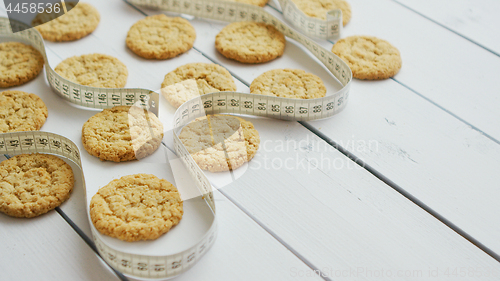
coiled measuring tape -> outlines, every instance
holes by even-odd
[[[216,0],[141,0],[127,0],[128,2],[152,8],[157,8],[168,11],[187,14],[200,17],[226,21],[246,21],[251,20],[245,15],[264,14],[270,15],[261,8],[254,5],[249,4]],[[340,38],[342,27],[342,13],[340,9],[328,11],[326,16],[327,20],[323,20],[307,16],[299,9],[293,1],[289,0],[278,0],[282,10],[284,18],[290,22],[293,26],[303,33],[313,37],[336,40]]]
[[[8,18],[0,18],[0,35],[3,39],[7,38],[29,44],[36,48],[42,55],[46,63],[45,69],[49,84],[58,95],[72,103],[84,107],[102,109],[121,105],[140,106],[158,115],[159,95],[154,91],[143,89],[108,89],[83,86],[64,79],[51,68],[48,61],[42,37],[35,29],[29,28],[23,23],[14,21],[10,22]],[[94,242],[102,258],[112,267],[126,275],[141,278],[157,278],[162,279],[174,277],[188,270],[202,257],[215,241],[217,226],[215,218],[216,211],[211,186],[204,187],[203,198],[207,203],[213,213],[214,218],[205,234],[193,245],[184,250],[174,254],[162,255],[140,255],[131,253],[107,244],[95,228],[87,213]],[[66,137],[53,133],[38,131],[0,134],[0,155],[6,155],[13,156],[26,153],[44,153],[53,154],[69,160],[76,165],[81,175],[83,186],[86,190],[79,148],[75,143]],[[12,29],[16,30],[16,25],[24,25],[22,30],[13,34]],[[93,196],[85,190],[86,200],[88,196]]]
[[[115,269],[127,275],[140,278],[172,278],[188,270],[202,257],[213,244],[217,233],[215,216],[216,212],[212,186],[205,175],[195,162],[178,137],[182,127],[196,118],[209,114],[226,113],[245,114],[287,120],[305,121],[327,118],[339,112],[346,106],[352,74],[348,66],[339,58],[302,34],[289,27],[285,23],[258,7],[239,3],[215,1],[159,0],[128,0],[132,3],[211,19],[229,21],[249,21],[262,22],[273,25],[284,34],[300,43],[322,62],[332,75],[332,79],[336,79],[344,86],[339,92],[327,93],[326,97],[307,100],[283,98],[235,92],[220,92],[203,95],[181,105],[174,114],[174,148],[213,213],[214,218],[209,228],[199,241],[187,249],[178,253],[165,255],[139,255],[116,248],[105,242],[89,220],[95,244],[102,258]],[[49,84],[58,95],[74,104],[89,108],[105,109],[120,105],[138,105],[158,115],[159,109],[159,94],[154,91],[138,88],[116,89],[98,88],[79,85],[63,78],[50,67],[41,35],[32,27],[13,34],[12,28],[16,29],[16,25],[25,25],[19,22],[11,22],[6,18],[0,18],[0,36],[27,43],[39,50],[46,62],[45,69]],[[51,133],[37,131],[0,134],[0,153],[12,155],[37,152],[54,154],[69,159],[79,167],[82,175],[80,153],[75,143],[65,137]]]
[[[193,103],[187,102],[177,109],[174,126],[187,124],[181,120],[190,119],[189,112],[196,112],[202,108],[208,113],[236,113],[270,117],[278,119],[304,121],[328,118],[342,110],[346,106],[352,75],[351,70],[344,61],[309,38],[293,29],[276,17],[256,6],[247,4],[214,0],[128,0],[130,3],[150,8],[179,13],[187,14],[203,18],[229,22],[249,21],[260,22],[274,26],[286,36],[298,42],[307,48],[314,56],[320,60],[334,78],[338,80],[344,87],[336,93],[327,93],[326,97],[315,99],[292,99],[232,92],[220,92],[202,96]],[[202,101],[202,105],[197,102]]]

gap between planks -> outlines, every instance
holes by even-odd
[[[373,175],[388,185],[400,194],[421,208],[447,226],[480,249],[499,262],[500,262],[500,256],[463,230],[418,199],[405,190],[378,171],[369,165],[340,145],[311,125],[306,122],[297,122],[332,146],[344,155],[352,160]],[[463,119],[449,110],[440,105],[393,77],[391,79],[426,101],[442,110],[494,142],[500,145],[500,141]],[[499,57],[500,55],[488,48],[462,35],[439,23],[395,0],[390,0],[417,14],[443,28],[467,40]],[[282,14],[280,10],[268,4],[266,4],[274,10]],[[334,44],[334,42],[327,40],[329,42]]]
[[[246,209],[221,189],[217,189],[220,193],[252,220],[277,241],[287,249],[301,261],[313,271],[313,272],[326,281],[333,281],[327,275],[323,273],[320,269],[316,267],[302,255],[291,246],[282,239],[274,232],[253,215]],[[193,45],[193,49],[206,58],[212,62],[218,64],[216,61],[195,47]],[[246,81],[241,78],[231,71],[228,70],[232,76],[248,87],[250,86]],[[146,16],[148,15],[131,3],[126,0],[122,0],[143,15]],[[178,154],[170,148],[162,141],[162,145],[176,155]]]
[[[96,254],[114,273],[120,280],[124,281],[128,281],[128,279],[121,273],[117,271],[112,267],[102,258],[93,242],[75,223],[58,207],[56,207],[55,210],[61,217],[62,219],[66,221],[69,225],[84,241]],[[11,156],[7,154],[3,154],[5,158],[9,159],[12,157]]]
[[[120,280],[125,281],[129,281],[123,274],[116,270],[111,266],[102,258],[97,249],[97,248],[94,243],[74,222],[58,207],[55,208],[57,212],[70,226],[85,242],[96,254],[114,273]]]
[[[258,219],[254,216],[245,208],[220,188],[217,188],[217,191],[225,197],[235,206],[239,209],[253,221],[258,225],[278,242],[288,250],[301,261],[313,271],[313,272],[326,281],[334,281],[329,278],[327,274],[326,274],[317,267],[287,243],[273,231]],[[162,143],[163,146],[177,156],[176,152],[163,142]],[[233,171],[231,169],[231,175],[233,175]]]
[[[401,195],[422,209],[459,235],[500,263],[500,256],[447,219],[418,199],[406,191],[387,177],[338,144],[308,123],[296,121],[312,133],[320,138],[348,158],[352,160],[358,165],[393,189]],[[281,239],[273,232],[262,224],[262,223],[228,195],[221,190],[221,194],[223,195],[250,218],[254,221],[313,270],[316,269],[307,260],[299,254],[289,245]],[[500,141],[487,134],[478,128],[472,125],[452,112],[419,93],[403,83],[393,78],[390,79],[406,88],[416,95],[442,110],[456,119],[482,134],[496,143],[500,145]],[[404,7],[420,15],[430,21],[448,30],[448,28],[421,14],[401,4]],[[197,48],[193,46],[193,49],[214,63],[218,64],[215,60]],[[237,75],[232,71],[228,70],[232,76],[245,85],[249,87],[248,83]],[[141,9],[126,0],[122,0],[126,3],[145,16],[148,16]],[[464,38],[498,56],[499,55],[475,42],[464,37]],[[283,13],[273,5],[265,4],[269,7],[281,14]],[[462,37],[461,35],[451,30],[450,31]],[[396,0],[391,0],[399,4]],[[327,40],[329,42],[334,44],[334,42]]]
[[[392,188],[397,192],[403,196],[448,227],[493,258],[499,262],[500,262],[500,256],[463,230],[444,217],[417,198],[415,197],[378,171],[350,152],[338,144],[327,136],[311,125],[305,122],[298,122],[307,129],[320,138],[336,149],[341,153],[353,161],[358,165],[383,182]]]
[[[232,203],[256,223],[265,231],[271,235],[274,239],[288,250],[315,273],[319,277],[327,281],[333,280],[329,278],[322,271],[315,267],[301,255],[287,244],[261,222],[254,217],[245,209],[238,204],[224,192],[219,192],[223,195]],[[130,281],[123,274],[117,271],[103,260],[98,251],[93,241],[63,210],[58,207],[55,210],[84,241],[95,253],[98,257],[100,259],[105,262],[120,280],[125,281]],[[141,10],[125,0],[122,0],[143,15],[146,16]],[[195,50],[204,57],[215,63],[215,61],[201,52],[200,50],[193,48]],[[245,85],[250,86],[244,80],[233,74],[234,77]],[[62,59],[57,53],[52,51],[47,45],[46,49],[51,51],[60,59]],[[163,145],[170,150],[172,150],[164,144]],[[6,159],[10,157],[5,154]],[[1,6],[0,10],[4,10]]]
[[[412,92],[425,100],[434,106],[442,110],[456,119],[465,124],[494,142],[500,145],[500,140],[498,140],[492,136],[486,133],[477,127],[468,122],[454,113],[418,92],[402,82],[393,77],[389,78]],[[437,25],[444,28],[449,31],[461,37],[483,49],[499,57],[500,55],[492,50],[464,36],[441,24],[412,9],[402,4],[395,0],[390,0],[413,12],[419,15]],[[278,9],[272,5],[266,4],[266,5],[282,15],[282,12]],[[326,40],[330,43],[335,44],[332,40]]]

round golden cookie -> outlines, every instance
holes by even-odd
[[[163,14],[147,17],[135,23],[128,32],[126,40],[126,45],[136,54],[144,58],[151,59],[168,59],[179,55],[191,49],[194,43],[196,36],[195,30],[188,20],[178,17],[168,17]]]
[[[37,95],[20,91],[5,91],[0,93],[0,133],[27,131],[32,131],[39,130],[45,122],[48,115],[48,111],[46,106],[42,100]]]
[[[78,2],[65,2],[68,12],[66,15],[62,7],[61,8],[61,13],[46,13],[48,12],[39,13],[32,21],[32,25],[41,33],[42,37],[46,40],[58,42],[65,41],[70,41],[77,40],[93,32],[98,26],[100,19],[100,15],[96,8],[87,3]]]
[[[163,126],[157,116],[148,111],[145,115],[145,110],[136,106],[116,106],[98,113],[85,122],[82,129],[82,144],[89,154],[98,157],[102,160],[121,162],[140,159],[150,155],[159,147],[163,138]]]
[[[217,172],[233,170],[241,166],[246,162],[250,161],[255,155],[258,149],[260,142],[259,134],[251,122],[238,117],[227,115],[210,115],[196,119],[184,127],[180,133],[179,138],[200,168],[212,172]]]
[[[130,242],[142,240],[154,240],[170,230],[174,226],[178,224],[182,218],[183,214],[183,202],[177,189],[168,181],[149,174],[136,174],[122,177],[112,181],[100,189],[92,198],[90,204],[90,216],[93,223],[96,228],[100,233],[126,241]]]
[[[332,52],[341,58],[351,68],[354,78],[370,80],[375,80],[386,79],[392,77],[398,73],[402,65],[402,62],[399,50],[386,41],[375,37],[367,36],[351,36],[337,41],[332,48]]]
[[[343,0],[292,0],[302,12],[308,16],[324,20],[326,20],[326,16],[327,12],[336,9],[340,9],[342,12],[343,27],[350,21],[351,15],[351,9],[350,5],[347,1]]]
[[[74,184],[74,176],[71,168],[66,162],[55,156],[46,154],[22,154],[13,157],[0,163],[0,211],[10,216],[31,218],[45,213],[57,207],[69,198],[71,192]]]
[[[232,76],[224,67],[211,63],[190,63],[177,68],[166,75],[161,86],[163,95],[173,106],[177,108],[185,102],[199,95],[222,91],[234,91],[237,89]]]
[[[248,4],[258,6],[263,7],[267,4],[268,0],[226,0],[232,2],[236,2]]]
[[[91,54],[71,57],[64,60],[56,66],[55,70],[58,74],[67,79],[78,84],[88,86],[104,88],[121,88],[125,87],[128,75],[127,67],[120,61],[116,58],[108,55],[95,53],[97,54]]]
[[[271,70],[264,73],[254,79],[250,86],[250,92],[253,94],[259,94],[264,95],[298,99],[311,99],[324,97],[326,94],[326,88],[321,79],[315,75],[302,70],[292,69],[278,69],[274,70]]]
[[[44,65],[44,59],[40,52],[33,47],[19,42],[7,42],[5,43],[0,43],[0,87],[9,87],[21,85],[37,77]]]
[[[285,37],[282,33],[272,26],[263,23],[247,22],[234,22],[223,28],[216,37],[215,44],[216,49],[223,55],[228,58],[245,63],[262,63],[270,61],[281,56],[284,52],[286,42]]]

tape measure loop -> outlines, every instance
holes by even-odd
[[[344,109],[347,103],[352,73],[349,67],[341,59],[306,36],[290,27],[281,20],[258,7],[246,4],[214,0],[128,0],[134,4],[211,19],[231,22],[240,21],[253,21],[271,24],[287,36],[305,46],[328,70],[330,74],[342,84],[343,88],[334,93],[329,93],[323,98],[303,100],[235,92],[221,92],[206,94],[188,101],[180,106],[174,115],[174,147],[178,156],[182,161],[214,215],[214,219],[209,229],[198,243],[178,254],[159,256],[147,256],[128,253],[107,245],[100,237],[95,228],[91,227],[97,248],[103,259],[116,269],[130,276],[152,278],[167,278],[177,276],[194,265],[214,243],[216,235],[216,209],[212,186],[203,172],[196,164],[178,136],[182,127],[193,120],[206,114],[225,113],[244,114],[286,120],[307,121],[328,118]],[[43,39],[39,32],[32,28],[14,33],[10,20],[2,17],[0,21],[0,35],[14,40],[26,42],[38,49],[45,59],[45,68],[49,84],[55,93],[72,103],[83,107],[100,109],[109,108],[119,105],[133,105],[142,107],[158,115],[159,111],[159,94],[152,90],[136,88],[106,89],[79,85],[62,77],[52,69],[48,62]],[[67,158],[78,166],[83,177],[79,149],[71,140],[53,133],[36,131],[0,134],[0,153],[12,155],[29,152],[51,153]],[[342,26],[332,13],[333,19],[325,23],[316,19],[306,18],[296,11],[289,0],[280,0],[284,14],[287,19],[300,24],[295,26],[307,35],[338,36]],[[14,22],[20,29],[26,26],[22,23]]]

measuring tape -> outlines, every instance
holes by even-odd
[[[294,2],[289,0],[278,0],[285,19],[287,20],[300,31],[311,36],[327,40],[330,39],[335,41],[340,39],[341,31],[343,27],[342,11],[339,9],[328,11],[326,16],[326,20],[319,19],[307,16],[302,10],[300,10]]]
[[[351,70],[342,60],[307,37],[289,27],[282,21],[258,7],[241,3],[217,1],[159,0],[128,0],[132,3],[211,19],[233,22],[238,21],[248,21],[261,22],[272,25],[288,37],[295,40],[304,46],[326,66],[333,78],[337,80],[344,86],[339,92],[329,93],[323,98],[305,100],[284,98],[235,92],[219,92],[203,95],[188,101],[179,107],[174,115],[174,149],[195,182],[205,201],[213,213],[213,220],[208,230],[197,243],[182,252],[166,255],[137,255],[107,244],[102,238],[89,219],[94,241],[101,257],[114,268],[127,275],[140,278],[172,278],[188,270],[204,255],[213,244],[217,235],[216,212],[212,186],[203,172],[197,165],[179,138],[181,128],[196,118],[209,114],[230,113],[269,117],[278,119],[303,121],[327,118],[339,112],[346,106],[352,75]],[[6,18],[0,18],[0,36],[27,43],[39,50],[46,62],[45,69],[49,84],[58,95],[72,103],[83,107],[103,109],[121,105],[138,105],[158,115],[159,109],[159,94],[154,91],[140,88],[114,89],[90,87],[77,84],[62,77],[52,69],[48,62],[43,40],[39,32],[32,28],[26,28],[24,23],[12,21]],[[36,131],[0,134],[0,153],[12,156],[23,153],[51,153],[68,159],[77,165],[84,180],[79,149],[71,140],[53,133]],[[23,31],[13,33],[12,28]],[[310,35],[314,32],[310,31],[305,33]]]
[[[352,76],[351,70],[344,61],[309,38],[293,29],[276,17],[256,6],[237,2],[194,0],[128,0],[130,3],[150,8],[192,15],[203,18],[229,22],[249,21],[260,22],[274,26],[286,36],[298,42],[307,48],[329,70],[330,74],[342,84],[343,88],[335,93],[327,93],[326,97],[315,99],[293,99],[233,92],[219,92],[201,96],[202,105],[198,104],[199,98],[195,98],[196,102],[183,104],[177,111],[174,125],[181,126],[187,123],[182,121],[194,116],[200,116],[196,113],[203,108],[207,113],[236,113],[270,117],[278,119],[304,121],[328,118],[342,110],[346,104]]]
[[[216,0],[207,1],[203,0],[128,0],[128,2],[147,7],[191,15],[200,17],[232,22],[239,21],[251,21],[247,17],[250,13],[253,21],[257,20],[252,16],[265,14],[271,16],[261,8],[254,5],[249,4]],[[323,20],[307,16],[296,5],[292,0],[278,0],[280,4],[284,18],[300,31],[305,34],[323,39],[329,39],[336,40],[340,38],[342,26],[342,13],[340,9],[332,10],[327,12],[327,20]]]

